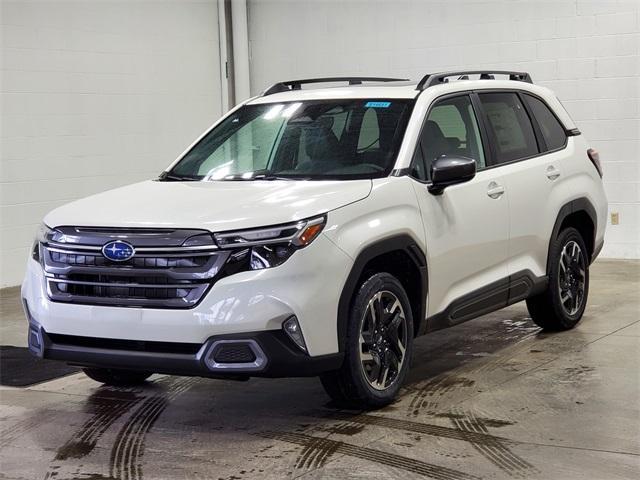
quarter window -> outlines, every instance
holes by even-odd
[[[539,99],[530,95],[525,95],[526,101],[539,125],[546,144],[546,151],[555,150],[563,147],[566,143],[566,135],[565,130],[556,117],[545,103]]]
[[[421,180],[428,180],[430,176],[431,163],[442,155],[455,156],[462,156],[475,159],[479,170],[486,166],[482,143],[476,118],[469,96],[464,95],[457,97],[449,98],[436,103],[431,109],[423,126],[420,139],[414,159],[412,173],[415,177]]]
[[[535,155],[539,152],[532,124],[524,107],[515,93],[486,93],[478,95],[485,111],[496,143],[497,163],[503,163]]]

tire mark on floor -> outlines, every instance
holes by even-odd
[[[296,464],[296,469],[314,469],[323,466],[326,462],[334,453],[333,443],[325,441],[335,434],[346,436],[351,436],[357,434],[365,428],[365,425],[355,422],[346,421],[333,424],[307,426],[301,430],[307,434],[312,433],[319,435],[326,434],[326,437],[318,437],[314,436],[314,441],[303,449],[298,458]]]
[[[302,446],[306,448],[320,442],[321,448],[325,451],[330,450],[332,455],[337,453],[395,468],[401,469],[405,471],[439,480],[479,480],[479,477],[452,469],[431,464],[407,457],[388,452],[341,442],[324,438],[319,442],[317,437],[296,433],[267,431],[257,434],[264,438],[281,441]]]
[[[475,381],[464,377],[453,376],[447,375],[442,375],[428,381],[417,389],[407,388],[407,391],[412,395],[411,400],[407,408],[407,416],[417,417],[422,412],[426,410],[431,411],[437,407],[437,398],[443,396],[454,389],[470,387],[474,385]]]
[[[336,451],[336,443],[327,437],[310,437],[310,441],[304,448],[298,457],[296,463],[296,469],[314,469],[323,466]]]
[[[0,431],[0,447],[4,447],[10,445],[17,439],[29,431],[42,426],[42,417],[39,415],[34,418],[27,418],[20,420],[14,424]],[[58,411],[46,410],[40,410],[41,415],[45,415],[50,419],[58,414]]]
[[[82,424],[80,428],[59,448],[45,475],[45,479],[59,478],[61,474],[61,469],[69,459],[80,459],[90,454],[94,449],[101,438],[112,425],[139,404],[150,399],[163,398],[165,392],[146,397],[140,394],[145,392],[139,388],[111,387],[102,387],[87,399],[86,408],[92,416]],[[176,381],[169,376],[152,383],[155,385],[164,386],[170,390]],[[98,478],[100,474],[91,474]]]
[[[475,443],[499,442],[508,443],[519,443],[505,438],[492,435],[487,431],[483,432],[461,430],[461,429],[412,421],[366,414],[359,414],[355,415],[339,412],[324,415],[320,414],[316,415],[310,413],[310,416],[340,420],[347,420],[354,423],[377,426],[408,432],[417,433],[432,436],[452,439]],[[467,415],[457,414],[455,418],[467,418]]]
[[[459,416],[451,418],[452,423],[465,435],[470,435],[467,439],[479,453],[503,471],[513,477],[522,478],[528,477],[533,473],[539,472],[534,466],[511,451],[500,438],[490,435],[487,426],[472,413],[468,413],[460,412]],[[478,442],[478,435],[484,435],[484,440]]]
[[[110,454],[109,473],[110,478],[122,480],[139,480],[143,479],[142,464],[142,459],[144,452],[146,435],[170,403],[198,382],[198,378],[182,378],[171,384],[164,395],[151,397],[144,400],[122,427],[118,433]]]
[[[528,326],[528,320],[517,322],[506,320],[502,322],[507,325],[506,333],[514,335],[514,342],[500,352],[494,352],[490,355],[462,365],[456,369],[437,376],[431,379],[407,386],[404,390],[402,397],[409,396],[410,400],[407,409],[407,417],[416,417],[421,414],[433,414],[437,412],[439,403],[442,397],[461,389],[473,387],[476,382],[472,379],[480,374],[484,376],[488,375],[495,370],[506,367],[520,352],[529,348],[527,341],[538,334],[540,329],[536,326]]]
[[[322,426],[318,427],[319,431],[327,432],[332,434],[336,434],[350,436],[356,435],[356,434],[361,432],[365,427],[365,425],[361,423],[355,422],[350,422],[346,415],[345,417],[344,417],[347,421],[332,425],[326,426]]]
[[[99,440],[115,421],[125,414],[143,398],[137,395],[126,391],[120,392],[118,397],[102,397],[94,396],[89,398],[89,406],[94,415],[86,421],[58,450],[54,459],[56,461],[63,461],[69,458],[81,458],[92,452]]]

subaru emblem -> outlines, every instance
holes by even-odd
[[[105,244],[102,249],[102,253],[104,257],[112,261],[120,262],[129,260],[134,256],[135,252],[134,247],[130,244],[126,242],[119,240],[115,240],[117,241],[112,241]]]

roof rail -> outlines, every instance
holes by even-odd
[[[421,79],[416,88],[417,90],[421,91],[432,86],[448,82],[448,77],[459,77],[458,80],[468,80],[468,75],[479,75],[481,79],[495,79],[494,75],[508,75],[510,80],[527,82],[528,83],[533,83],[530,74],[526,72],[505,71],[491,70],[480,70],[476,71],[464,71],[444,72],[426,75]]]
[[[295,80],[279,82],[270,87],[263,92],[262,96],[265,96],[277,93],[294,90],[301,90],[301,85],[306,84],[340,82],[348,82],[349,85],[356,85],[361,84],[364,82],[386,82],[409,81],[409,79],[392,78],[382,77],[327,77],[323,78],[315,78]]]

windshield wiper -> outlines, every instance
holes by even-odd
[[[291,180],[295,178],[289,177],[279,176],[274,174],[266,173],[262,174],[259,174],[254,176],[249,180]]]
[[[197,181],[198,179],[193,177],[181,176],[175,175],[165,172],[164,172],[158,177],[158,181]]]
[[[268,170],[258,170],[254,172],[248,172],[244,174],[234,174],[223,177],[222,180],[227,181],[244,181],[265,180],[269,181],[274,180],[302,180],[309,179],[306,177],[299,177],[294,175],[290,176],[279,175],[275,174]],[[247,174],[251,173],[251,177]]]

